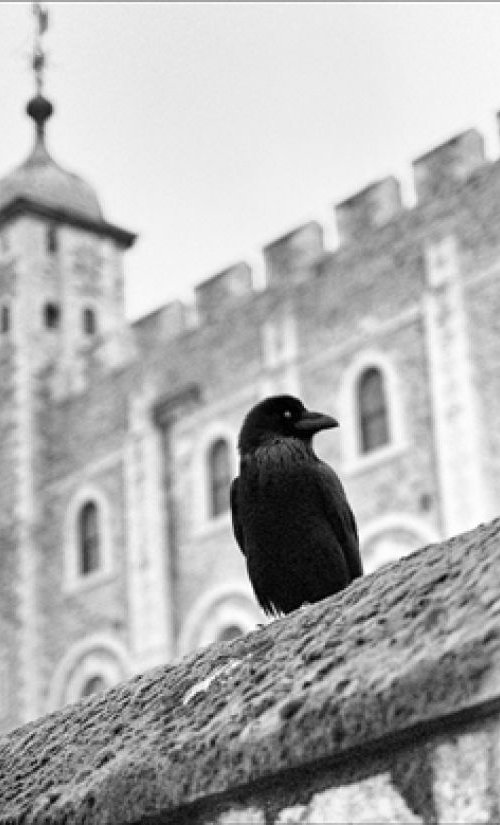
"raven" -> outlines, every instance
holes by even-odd
[[[341,483],[334,471],[317,457],[312,448],[312,436],[321,430],[338,426],[338,422],[329,415],[308,411],[300,400],[290,395],[280,395],[267,398],[252,408],[245,418],[239,435],[240,475],[231,483],[230,500],[234,535],[246,559],[248,574],[258,601],[266,614],[286,614],[306,603],[316,602],[343,589],[363,573],[356,523]]]

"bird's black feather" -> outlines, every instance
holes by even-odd
[[[257,599],[266,613],[287,613],[307,602],[315,602],[344,588],[355,578],[363,574],[356,523],[340,480],[331,468],[316,457],[311,444],[314,433],[338,423],[328,416],[308,412],[299,400],[290,396],[275,396],[260,403],[248,413],[240,433],[239,446],[241,455],[240,474],[231,484],[231,510],[235,537],[246,559],[249,576]]]
[[[233,532],[240,548],[243,554],[245,555],[244,542],[244,536],[242,527],[238,513],[238,478],[234,478],[230,488],[230,504],[232,519]]]

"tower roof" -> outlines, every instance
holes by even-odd
[[[43,94],[43,79],[46,57],[42,44],[42,38],[47,29],[49,12],[39,3],[32,3],[32,9],[35,20],[35,37],[32,61],[37,92],[27,105],[27,112],[35,125],[35,139],[32,151],[22,164],[0,179],[0,224],[28,210],[48,218],[85,228],[104,236],[111,237],[124,248],[131,246],[137,235],[105,221],[96,192],[85,180],[57,164],[48,152],[45,141],[45,124],[53,112],[53,105]]]
[[[22,199],[38,206],[54,209],[73,217],[78,217],[98,223],[103,222],[103,214],[96,194],[92,187],[79,176],[63,168],[53,160],[46,147],[45,140],[45,123],[53,111],[52,104],[39,93],[28,103],[27,112],[34,121],[36,126],[35,142],[32,151],[24,162],[0,180],[0,210],[17,200]]]

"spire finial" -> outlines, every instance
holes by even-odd
[[[45,67],[46,56],[42,44],[42,39],[48,27],[48,10],[41,3],[32,2],[32,10],[35,20],[35,29],[33,50],[32,59],[32,68],[35,75],[35,79],[37,95],[42,95],[43,89],[43,74]]]
[[[33,50],[31,65],[35,75],[36,95],[29,102],[27,108],[27,113],[36,122],[37,136],[37,141],[43,143],[45,122],[51,115],[53,111],[53,106],[43,95],[43,85],[46,56],[42,43],[42,39],[48,27],[48,10],[40,3],[32,2],[32,12],[35,19],[35,30]]]

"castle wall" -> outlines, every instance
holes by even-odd
[[[347,217],[352,225],[338,251],[313,258],[301,268],[300,279],[273,278],[267,290],[220,307],[216,326],[192,329],[146,360],[146,370],[159,385],[168,374],[174,383],[197,381],[202,393],[202,410],[181,423],[174,432],[177,496],[180,515],[181,623],[188,621],[198,593],[211,589],[215,581],[228,575],[244,587],[245,573],[234,546],[229,517],[199,530],[191,503],[197,500],[203,466],[199,460],[200,431],[212,421],[235,439],[245,412],[263,394],[286,391],[296,392],[312,407],[330,409],[342,420],[339,432],[317,437],[318,453],[337,469],[346,487],[358,519],[369,567],[377,526],[393,544],[406,544],[407,550],[452,530],[444,511],[444,478],[437,458],[442,432],[436,429],[436,386],[431,381],[436,355],[429,340],[428,298],[435,286],[429,280],[429,248],[438,248],[443,238],[456,238],[465,325],[458,348],[457,376],[464,385],[462,397],[471,392],[470,423],[449,440],[453,455],[453,438],[474,440],[474,467],[464,468],[463,493],[478,496],[478,510],[468,512],[471,524],[495,514],[494,506],[481,499],[475,473],[491,488],[490,502],[498,481],[496,428],[489,425],[496,389],[495,379],[484,381],[485,376],[496,375],[497,359],[491,320],[498,303],[487,294],[496,290],[493,264],[499,253],[496,226],[498,168],[475,154],[467,167],[467,139],[463,144],[464,160],[452,142],[439,148],[431,159],[418,161],[426,175],[440,177],[439,164],[443,158],[443,181],[433,194],[422,189],[420,206],[402,212],[394,184],[381,192],[392,210],[387,221],[377,219],[376,203],[360,204],[354,196]],[[371,359],[391,373],[395,427],[393,448],[362,460],[352,454],[353,383],[355,371]],[[280,259],[287,260],[286,237],[265,249],[280,249]],[[464,374],[461,351],[471,360]],[[292,252],[300,231],[291,233]]]
[[[38,551],[43,559],[43,574],[39,576],[38,597],[40,616],[40,631],[43,642],[40,647],[42,678],[47,699],[54,672],[68,649],[83,638],[99,633],[105,633],[128,645],[128,605],[126,585],[126,568],[123,557],[126,546],[123,458],[118,455],[100,467],[98,462],[89,464],[78,473],[46,490],[40,516]],[[91,496],[97,495],[107,502],[109,510],[107,528],[109,532],[111,555],[108,569],[79,581],[75,579],[69,566],[78,549],[73,539],[76,533],[72,503],[77,495],[82,491]]]
[[[0,339],[0,372],[5,402],[0,411],[0,458],[16,477],[16,486],[0,478],[2,569],[20,586],[5,593],[5,633],[9,648],[22,650],[24,676],[11,669],[13,691],[32,690],[31,706],[39,709],[64,698],[64,681],[73,679],[92,641],[116,661],[116,673],[142,669],[210,642],[228,625],[248,630],[262,619],[249,586],[244,559],[233,538],[229,511],[210,519],[207,503],[207,455],[211,444],[221,436],[230,443],[233,476],[238,472],[237,435],[247,409],[267,394],[288,392],[301,396],[309,407],[334,413],[341,427],[316,438],[317,453],[337,469],[356,513],[367,570],[396,553],[406,553],[466,525],[494,515],[500,484],[500,433],[496,422],[500,356],[498,346],[500,232],[500,165],[485,162],[479,135],[470,131],[415,161],[418,204],[413,210],[402,207],[398,182],[393,178],[378,182],[335,207],[341,243],[336,251],[324,250],[322,226],[312,221],[267,245],[263,251],[267,270],[267,288],[255,291],[249,266],[241,262],[198,285],[194,309],[174,302],[127,328],[124,317],[121,248],[114,241],[73,226],[60,227],[58,254],[46,257],[43,219],[28,216],[12,229],[13,244],[0,258],[0,299],[16,300],[22,283],[22,303],[16,321],[17,344]],[[87,587],[68,587],[68,517],[85,489],[99,492],[108,509],[110,554],[102,577]],[[373,364],[381,369],[386,383],[391,435],[388,446],[362,457],[357,442],[355,388],[362,369]],[[171,417],[167,440],[153,410],[162,399],[181,395],[188,386],[197,388],[197,400]],[[62,327],[48,332],[40,321],[46,300],[62,303]],[[82,335],[81,312],[85,305],[96,307],[98,332],[91,340]],[[26,687],[38,667],[37,687]],[[14,254],[23,266],[8,264]],[[29,525],[23,515],[32,507]]]
[[[37,550],[40,559],[37,589],[41,643],[39,649],[43,701],[46,708],[61,705],[70,698],[65,686],[59,684],[59,671],[66,657],[86,639],[109,639],[109,643],[96,642],[95,648],[113,662],[112,681],[126,676],[133,667],[130,651],[130,625],[127,570],[126,483],[125,450],[127,426],[127,401],[131,377],[124,370],[112,372],[103,368],[97,350],[88,353],[80,365],[84,392],[72,392],[60,398],[56,372],[52,368],[40,375],[36,383],[36,401],[37,419],[34,470],[37,506]],[[103,554],[102,569],[85,577],[78,577],[77,510],[87,500],[96,500],[100,506]],[[84,669],[85,663],[93,653],[91,645],[67,667],[66,682],[70,686],[73,676]],[[126,652],[119,662],[109,646],[120,644]]]
[[[434,463],[427,358],[421,301],[424,279],[421,245],[414,240],[392,244],[397,231],[387,226],[385,242],[374,236],[371,245],[330,255],[292,290],[273,287],[220,311],[217,325],[201,326],[145,354],[145,370],[160,396],[175,387],[194,382],[200,386],[202,400],[199,408],[177,422],[173,431],[175,492],[179,523],[180,577],[178,587],[179,623],[182,628],[207,592],[213,591],[215,604],[218,582],[232,582],[235,593],[248,588],[244,561],[235,544],[228,513],[212,521],[206,517],[206,455],[210,440],[221,434],[233,445],[233,469],[237,474],[236,438],[243,419],[250,406],[265,394],[286,391],[300,394],[309,406],[332,410],[341,420],[341,430],[317,439],[318,454],[337,468],[352,500],[362,530],[384,516],[399,513],[440,534],[439,492]],[[399,416],[403,426],[397,447],[375,462],[369,460],[354,467],[344,447],[353,412],[346,405],[346,382],[358,355],[364,351],[385,358],[397,376]],[[421,533],[414,534],[414,522],[406,528],[410,549],[423,541]],[[404,530],[404,523],[393,529]]]

